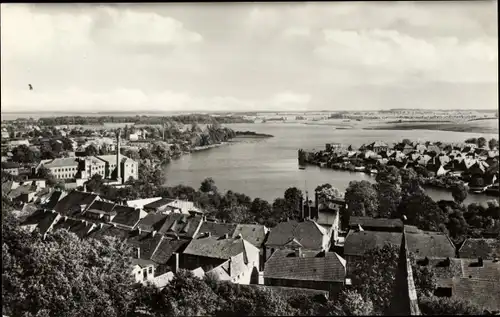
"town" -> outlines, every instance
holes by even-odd
[[[449,189],[461,182],[473,192],[479,193],[486,192],[499,196],[498,177],[499,168],[498,161],[498,142],[495,138],[488,141],[484,138],[474,138],[459,144],[452,144],[425,142],[417,142],[406,139],[396,144],[389,144],[379,141],[357,147],[352,145],[347,146],[337,143],[327,143],[324,150],[316,151],[305,151],[299,148],[298,155],[299,164],[311,164],[336,169],[363,172],[376,175],[381,166],[393,166],[400,169],[413,168],[421,177],[421,184]]]
[[[246,292],[269,292],[288,303],[282,314],[324,314],[324,310],[334,310],[341,315],[386,313],[395,311],[400,314],[435,313],[438,306],[455,307],[460,303],[469,311],[482,314],[498,312],[498,284],[493,281],[500,279],[500,216],[498,202],[489,203],[486,209],[478,205],[462,206],[461,202],[467,194],[466,188],[451,184],[455,201],[433,202],[420,187],[428,183],[428,174],[444,176],[449,165],[457,180],[464,177],[463,169],[481,171],[482,179],[491,171],[496,172],[487,184],[495,182],[498,172],[498,152],[496,140],[469,140],[465,148],[457,145],[419,144],[405,140],[391,148],[381,141],[356,149],[333,143],[317,153],[298,152],[301,163],[313,163],[328,167],[370,171],[377,174],[377,186],[353,181],[344,194],[327,184],[318,186],[313,197],[297,188],[290,188],[272,204],[237,193],[220,194],[212,179],[204,180],[199,191],[183,186],[168,188],[162,186],[161,166],[184,150],[173,145],[163,147],[156,140],[143,137],[151,131],[133,129],[94,132],[80,145],[74,131],[62,136],[67,131],[50,128],[54,136],[40,136],[21,143],[11,140],[5,144],[6,158],[2,163],[2,210],[10,212],[13,230],[22,230],[21,235],[35,234],[41,241],[51,241],[65,230],[75,241],[123,241],[129,250],[127,271],[132,284],[141,285],[160,297],[184,279],[204,280],[213,287],[223,282],[250,287]],[[385,280],[388,290],[382,298],[373,296],[380,291],[367,286],[381,278],[366,265],[393,266],[394,282]],[[153,315],[155,310],[174,312],[143,299],[135,307],[134,314]],[[224,141],[238,134],[225,128],[207,126],[205,131],[224,131]],[[307,311],[296,303],[298,296],[308,299],[317,308]],[[404,295],[408,303],[399,308],[400,301],[393,299],[393,291]],[[352,306],[357,295],[363,304],[355,310]],[[164,131],[156,131],[156,139],[165,139]],[[193,145],[185,141],[168,140],[175,144]],[[194,124],[186,133],[197,130]],[[244,135],[259,135],[247,130]],[[215,313],[204,309],[202,315]],[[470,297],[470,292],[483,295]]]

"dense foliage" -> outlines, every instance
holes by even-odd
[[[122,316],[133,310],[133,282],[130,272],[130,249],[123,243],[113,239],[104,239],[100,241],[91,239],[83,241],[78,239],[75,235],[66,231],[58,231],[46,234],[45,241],[37,231],[30,233],[18,227],[16,221],[8,211],[8,207],[3,202],[2,207],[3,220],[2,241],[2,313],[10,316]]]

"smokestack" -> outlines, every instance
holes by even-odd
[[[304,201],[303,196],[302,194],[300,199],[301,209],[301,218],[304,219]]]
[[[315,205],[319,212],[319,194],[316,190],[315,195]]]
[[[121,184],[122,183],[121,178],[121,158],[120,147],[121,149],[120,140],[120,136],[121,130],[120,127],[117,131],[116,136],[117,140],[117,147],[116,145],[117,151],[116,158],[117,172],[117,176],[116,178],[117,182]]]
[[[173,273],[176,274],[178,272],[179,268],[179,254],[176,252],[174,252],[174,262]]]

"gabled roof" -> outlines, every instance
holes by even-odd
[[[135,227],[142,217],[146,216],[146,214],[143,210],[121,205],[116,205],[113,210],[116,214],[116,215],[111,222],[119,225],[127,227],[131,229]]]
[[[139,221],[137,228],[141,229],[141,230],[150,232],[155,231],[159,231],[167,220],[167,216],[168,215],[151,213]]]
[[[71,157],[73,158],[58,158],[54,159],[44,160],[41,161],[41,165],[42,165],[47,168],[68,167],[73,167],[78,166],[79,163],[75,157]]]
[[[252,224],[238,224],[235,229],[232,236],[234,238],[241,234],[243,239],[247,241],[253,245],[259,248],[264,244],[266,238],[267,232],[266,227],[262,225]]]
[[[55,208],[56,205],[59,201],[61,199],[66,195],[66,193],[61,191],[54,191],[51,195],[50,197],[43,206],[45,208],[50,210]]]
[[[214,236],[220,237],[225,235],[226,233],[230,236],[232,236],[237,226],[236,224],[228,223],[220,223],[214,222],[204,221],[201,226],[198,233],[197,237],[201,237],[200,236],[205,233],[209,233]]]
[[[349,227],[354,228],[359,224],[364,228],[374,228],[389,229],[393,229],[400,233],[403,226],[403,222],[399,219],[379,218],[367,217],[363,217],[351,216],[349,219]]]
[[[54,210],[62,215],[72,215],[73,211],[75,211],[71,209],[73,209],[76,205],[79,209],[81,205],[89,205],[93,203],[99,196],[97,194],[78,191],[72,191],[70,193],[60,200],[59,200],[54,208]]]
[[[154,201],[145,205],[144,204],[144,209],[155,209],[163,207],[174,201],[174,199],[168,198],[161,198],[161,199]]]
[[[97,228],[93,230],[88,234],[88,238],[103,239],[101,238],[108,237],[113,237],[117,238],[122,241],[127,239],[130,235],[130,231],[126,229],[118,227],[108,224],[101,224],[103,223],[99,224]]]
[[[36,225],[37,228],[41,234],[45,234],[49,229],[57,218],[58,217],[58,213],[47,211],[40,210],[36,211],[31,215],[26,218],[21,224],[21,226],[34,225]]]
[[[185,239],[179,239],[179,240],[166,237],[163,237],[158,247],[152,256],[151,260],[159,264],[166,264],[174,253],[181,253],[190,241]]]
[[[326,230],[315,223],[315,221],[310,220],[300,221],[293,220],[280,223],[270,231],[266,244],[266,246],[276,245],[279,246],[283,246],[295,238],[304,248],[314,250],[322,248],[324,236],[326,235]]]
[[[488,309],[490,311],[500,311],[500,302],[498,299],[498,294],[500,294],[500,283],[496,280],[481,280],[469,278],[454,278],[452,282],[452,297],[453,297],[469,301],[482,308]]]
[[[73,219],[70,218],[66,219],[63,216],[54,226],[54,230],[64,229],[75,234],[76,235],[81,239],[85,238],[89,233],[93,227],[93,223],[88,221]]]
[[[204,238],[194,239],[187,246],[183,253],[186,254],[205,257],[228,260],[228,259],[237,255],[243,253],[246,259],[246,250],[253,248],[259,252],[257,248],[243,239],[235,238],[227,238],[227,239],[216,237],[206,237]]]
[[[319,257],[285,257],[272,255],[266,263],[264,273],[264,278],[299,280],[320,281],[344,282],[346,274],[345,262],[341,261],[341,257],[335,253],[331,256]]]
[[[158,234],[153,235],[152,233],[142,232],[139,235],[136,230],[136,232],[131,234],[126,241],[126,243],[136,248],[140,248],[140,259],[150,259],[159,245],[162,239],[162,236]]]
[[[88,210],[93,210],[102,211],[105,213],[111,213],[115,206],[115,203],[111,203],[103,201],[94,201],[88,208]]]
[[[466,239],[461,247],[458,251],[460,258],[476,258],[481,257],[484,259],[489,259],[500,258],[500,240],[492,238],[493,239],[485,239],[481,238],[475,239],[469,238],[471,239]]]
[[[445,234],[436,232],[426,232],[422,231],[418,233],[406,233],[406,238],[408,251],[413,252],[417,258],[430,257],[454,257],[455,253],[455,248],[452,242]],[[351,230],[346,237],[344,247],[344,255],[362,256],[368,250],[378,247],[382,247],[387,243],[399,246],[401,242],[401,233],[395,232],[361,231],[358,232]]]

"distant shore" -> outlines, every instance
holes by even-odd
[[[458,132],[481,133],[499,133],[498,118],[487,118],[482,120],[477,119],[465,121],[433,120],[410,120],[404,121],[367,119],[365,120],[343,119],[335,119],[312,121],[299,120],[281,121],[279,123],[292,124],[300,124],[318,126],[330,126],[334,129],[339,130],[353,129],[374,130],[426,130],[445,131]]]

